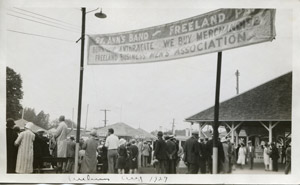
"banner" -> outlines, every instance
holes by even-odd
[[[179,59],[179,58],[188,57],[226,50],[273,40],[275,37],[275,28],[274,24],[275,14],[275,9],[219,9],[214,11],[190,18],[163,25],[137,30],[132,31],[108,34],[88,35],[88,65],[99,64],[119,64],[140,63],[161,61]]]

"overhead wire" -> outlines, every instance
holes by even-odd
[[[23,15],[33,18],[41,20],[47,22],[54,24],[55,24],[66,27],[69,29],[74,29],[72,30],[80,31],[80,29],[78,28],[71,27],[67,25],[60,23],[59,23],[45,19],[35,16],[30,15],[23,13],[12,10],[9,10],[9,11]]]
[[[42,35],[30,33],[23,32],[19,31],[13,30],[8,29],[7,31],[11,32],[15,32],[16,33],[28,35],[42,37],[52,39],[63,41],[76,43],[75,42],[75,41],[64,39],[53,37]]]
[[[79,30],[80,26],[72,24],[69,23],[61,20],[46,16],[30,11],[19,8],[14,7],[14,9],[18,9],[16,10],[21,11],[32,14],[49,19],[59,22],[61,23],[59,23],[55,23],[52,21],[47,20],[40,18],[28,15],[18,12],[11,10],[9,11],[12,11],[16,13],[22,14],[30,17],[34,17],[34,18],[49,22],[56,24],[58,24],[62,25],[61,22],[62,23],[67,25],[64,26],[71,26],[74,28],[61,28],[63,29],[67,29],[65,30],[71,31],[71,30],[68,29],[77,29],[78,31],[75,33],[79,33],[80,32]],[[91,31],[94,32],[95,32],[93,28],[92,27],[92,31],[91,29],[87,27],[86,29]],[[16,16],[15,17],[21,18],[21,17],[14,15],[9,14],[12,16]],[[53,26],[56,27],[61,27],[59,26]],[[28,20],[29,19],[23,18],[24,19]],[[40,22],[38,21],[33,21],[36,22]],[[44,23],[45,24],[49,26],[48,24]],[[74,31],[72,30],[72,31],[73,33]]]
[[[79,33],[77,30],[77,32],[73,30],[67,29],[62,27],[49,24],[38,21],[35,20],[22,17],[7,13],[7,15],[15,17],[29,21],[35,22],[41,24],[46,25],[52,27],[53,27],[64,30],[75,33]]]
[[[19,8],[14,7],[14,8],[19,10],[22,11],[30,13],[36,15],[46,18],[57,21],[63,23],[64,23],[68,25],[72,26],[76,28],[79,28],[80,26],[72,24],[69,23],[61,20],[49,17],[41,14],[35,13],[31,11],[26,10]]]

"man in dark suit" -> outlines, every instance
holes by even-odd
[[[169,174],[175,174],[176,172],[176,151],[177,151],[175,142],[173,141],[172,140],[173,136],[167,136],[165,137],[167,148],[166,150],[168,155],[167,164],[166,172]]]
[[[14,132],[13,128],[15,124],[14,120],[10,118],[8,120],[7,118],[6,131],[6,142],[7,151],[6,149],[7,155],[7,173],[15,173],[16,163],[17,155],[18,151],[18,147],[16,147],[14,143],[18,136],[16,132]]]
[[[75,155],[76,143],[74,141],[75,139],[72,135],[67,141],[67,157],[68,161],[67,162],[66,172],[72,173],[73,172],[73,168],[75,159]]]
[[[157,135],[158,139],[155,143],[154,152],[154,159],[158,160],[157,172],[158,174],[162,174],[166,173],[167,159],[168,158],[167,151],[167,147],[166,143],[163,139],[163,134],[160,130]]]
[[[248,142],[247,152],[247,156],[250,168],[251,169],[253,169],[253,161],[255,157],[255,151],[254,146],[253,146],[251,141]]]
[[[199,145],[200,153],[201,154],[200,157],[200,163],[199,165],[201,174],[205,174],[206,172],[206,163],[207,157],[206,146],[204,142],[204,138],[201,138],[200,141]]]
[[[213,159],[212,161],[213,153],[213,134],[211,138],[206,144],[207,158],[208,166],[209,170],[209,174],[210,172],[212,175],[213,169]],[[220,143],[220,139],[217,140],[218,156],[218,163],[217,172],[220,173],[222,167],[221,165],[224,161],[225,159],[223,147],[221,141]]]
[[[184,146],[184,161],[188,168],[188,173],[191,174],[197,174],[199,169],[200,153],[198,138],[198,132],[193,132],[191,137],[187,140]]]
[[[207,164],[209,173],[212,174],[213,170],[212,164],[213,165],[212,159],[213,151],[213,134],[210,139],[206,142],[206,148]]]

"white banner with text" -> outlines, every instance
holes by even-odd
[[[88,59],[87,63],[90,65],[119,64],[154,62],[160,61],[171,60],[227,50],[268,41],[272,41],[275,37],[275,9],[219,9],[214,11],[190,18],[163,25],[143,29],[117,33],[108,34],[88,35]]]

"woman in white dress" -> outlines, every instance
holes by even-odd
[[[15,145],[18,146],[18,151],[16,167],[16,173],[26,174],[34,172],[33,171],[33,143],[35,139],[35,135],[31,130],[33,123],[29,122],[25,125],[25,131],[21,132],[15,142]]]
[[[269,151],[269,147],[267,143],[264,145],[263,160],[264,158],[265,171],[268,171],[269,167],[270,158],[268,153]]]
[[[245,148],[243,143],[242,142],[238,152],[238,157],[237,164],[241,165],[241,169],[243,169],[244,164],[245,166],[246,152],[246,148]]]

